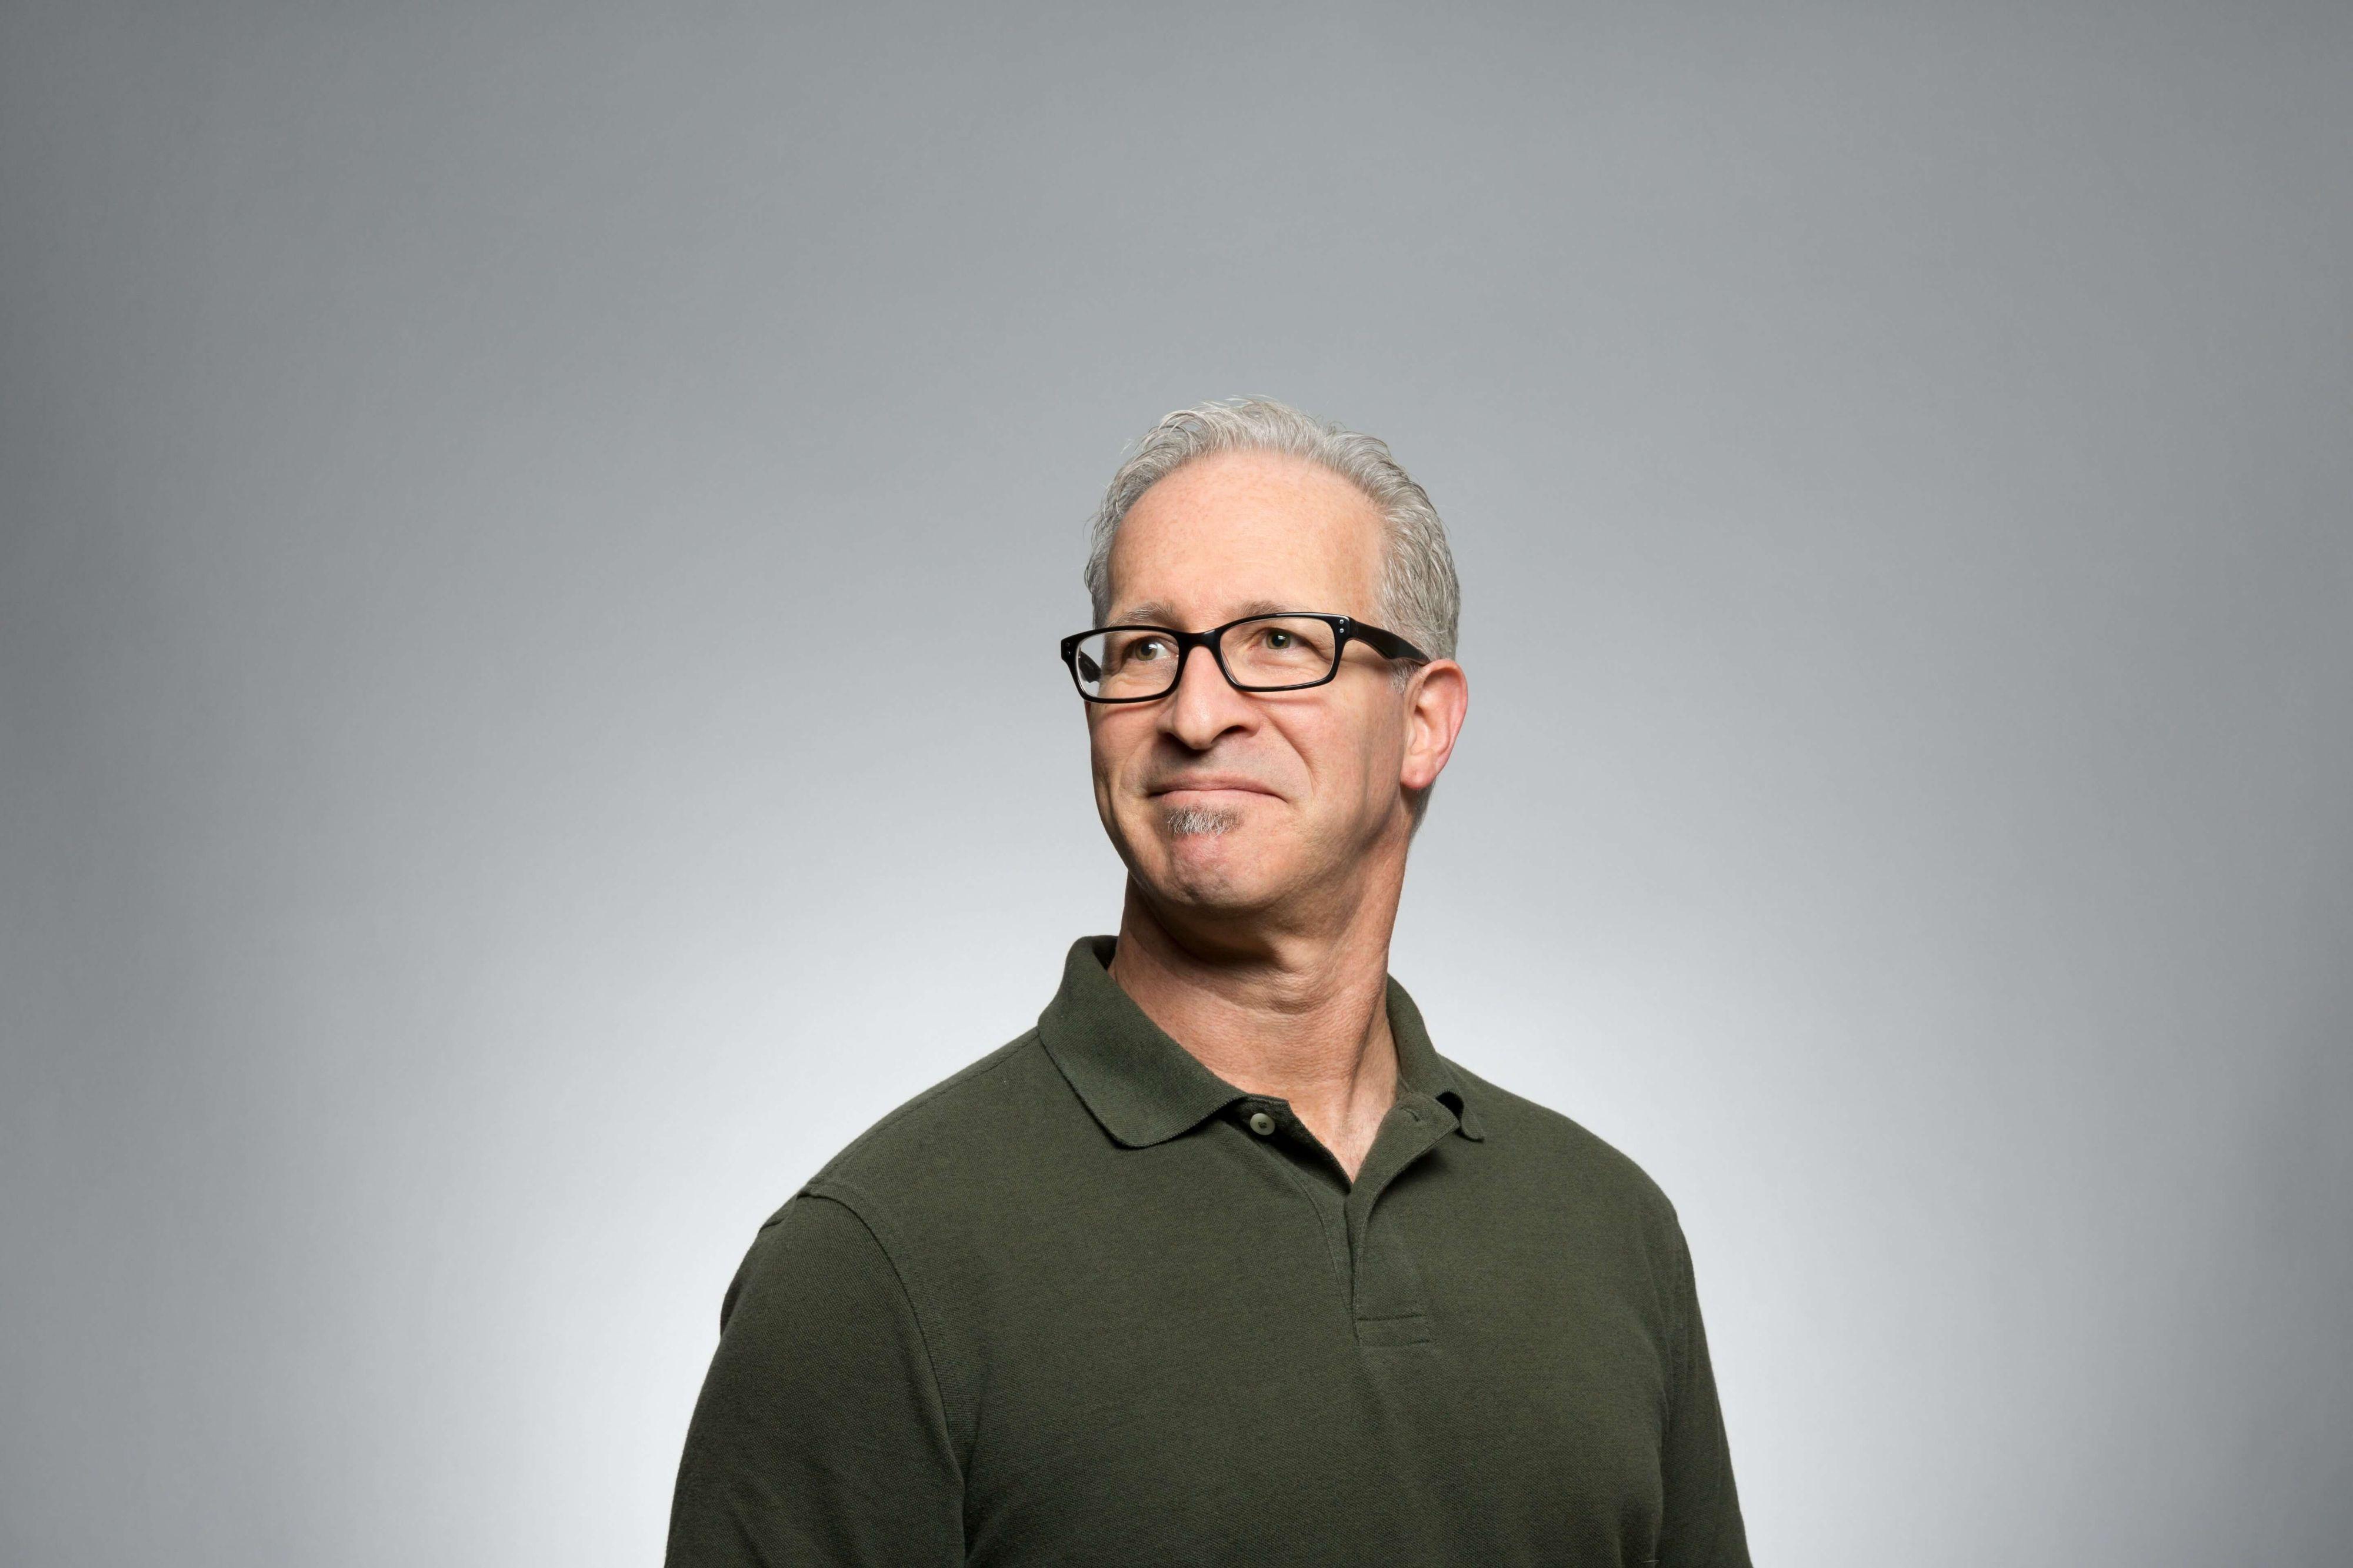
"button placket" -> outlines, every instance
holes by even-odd
[[[1439,1102],[1418,1096],[1401,1100],[1368,1157],[1345,1205],[1346,1237],[1352,1268],[1352,1310],[1361,1344],[1397,1347],[1428,1341],[1427,1298],[1417,1262],[1393,1226],[1374,1226],[1377,1205],[1388,1185],[1453,1131],[1453,1119]]]
[[[1354,1295],[1345,1207],[1345,1176],[1335,1162],[1303,1127],[1289,1116],[1287,1104],[1243,1100],[1234,1108],[1233,1120],[1267,1147],[1267,1157],[1273,1158],[1314,1217],[1317,1231],[1323,1239],[1342,1321],[1346,1322]],[[1289,1138],[1277,1137],[1287,1126],[1293,1131]]]

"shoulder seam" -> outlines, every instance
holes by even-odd
[[[839,1179],[818,1175],[804,1185],[802,1194],[838,1205],[851,1215],[870,1236],[889,1266],[914,1321],[930,1378],[930,1400],[949,1444],[950,1457],[956,1468],[959,1489],[965,1484],[965,1461],[955,1424],[950,1419],[927,1314],[917,1300],[902,1264],[884,1231],[897,1228],[883,1219],[871,1196]]]

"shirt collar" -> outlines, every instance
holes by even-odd
[[[1249,1092],[1223,1080],[1153,1022],[1107,972],[1117,937],[1098,935],[1078,938],[1069,950],[1060,988],[1039,1017],[1039,1031],[1045,1047],[1090,1110],[1116,1141],[1128,1147],[1145,1147],[1175,1137]],[[1459,1077],[1432,1047],[1419,1008],[1393,975],[1386,980],[1386,1007],[1398,1060],[1401,1090],[1429,1097],[1451,1112],[1462,1135],[1482,1141],[1484,1131]]]

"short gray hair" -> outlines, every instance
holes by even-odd
[[[1426,491],[1397,463],[1385,442],[1267,398],[1240,398],[1210,402],[1171,412],[1148,431],[1114,474],[1091,525],[1090,552],[1082,574],[1098,626],[1111,614],[1110,558],[1119,528],[1133,506],[1152,486],[1197,458],[1222,451],[1254,451],[1289,455],[1314,462],[1351,483],[1373,502],[1385,522],[1388,537],[1375,613],[1382,626],[1404,637],[1436,660],[1455,657],[1461,589],[1444,527]],[[1413,831],[1419,832],[1430,790],[1415,791],[1409,803]],[[1392,681],[1400,691],[1409,683],[1415,666],[1401,662],[1392,665]]]
[[[1376,612],[1383,626],[1402,636],[1434,658],[1451,658],[1455,654],[1460,607],[1459,582],[1443,525],[1427,493],[1395,460],[1385,442],[1267,398],[1243,398],[1207,403],[1170,413],[1151,428],[1115,473],[1092,522],[1090,554],[1082,574],[1098,625],[1111,612],[1110,557],[1119,527],[1134,505],[1152,486],[1197,458],[1224,451],[1266,451],[1308,459],[1350,482],[1373,502],[1383,517],[1388,535]],[[1395,673],[1400,687],[1410,679],[1412,666],[1400,664]]]

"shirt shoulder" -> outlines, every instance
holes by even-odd
[[[982,1205],[1020,1172],[1030,1171],[1092,1126],[1033,1027],[904,1100],[848,1142],[794,1194],[834,1197],[859,1213],[890,1247],[893,1219]]]
[[[1442,1058],[1464,1088],[1466,1101],[1480,1118],[1507,1182],[1531,1201],[1569,1204],[1595,1213],[1624,1216],[1665,1241],[1680,1233],[1675,1207],[1658,1183],[1634,1159],[1569,1116],[1509,1090],[1472,1072],[1451,1058]]]

